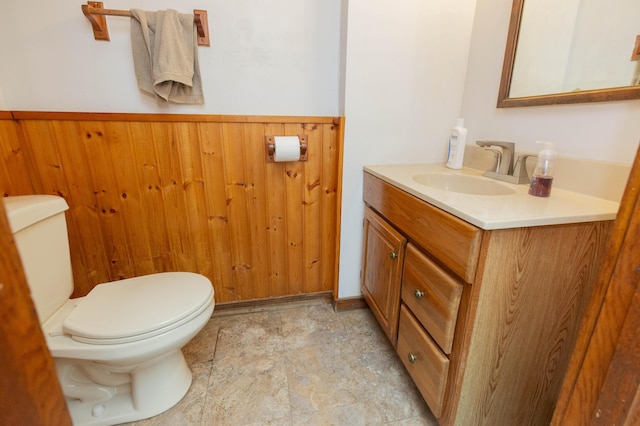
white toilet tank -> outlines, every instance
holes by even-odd
[[[52,314],[68,300],[73,291],[73,281],[66,222],[64,213],[68,208],[66,201],[60,197],[48,195],[7,196],[3,199],[9,222],[22,262],[26,277],[39,318],[41,324],[45,322]]]

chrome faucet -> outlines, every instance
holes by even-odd
[[[513,171],[513,164],[515,148],[515,144],[511,142],[491,141],[477,141],[476,144],[481,147],[490,147],[494,146],[502,148],[502,162],[500,170],[496,173],[511,175]]]
[[[526,169],[526,159],[531,155],[520,155],[514,165],[515,148],[515,144],[511,142],[491,141],[477,141],[476,144],[481,147],[488,148],[493,146],[502,148],[502,161],[498,163],[495,171],[491,170],[487,170],[484,174],[484,176],[503,181],[515,184],[528,184],[530,181]]]
[[[485,148],[486,151],[489,151],[494,153],[496,162],[495,171],[497,173],[500,171],[502,152],[501,150],[489,148]]]

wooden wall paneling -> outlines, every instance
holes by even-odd
[[[303,124],[301,133],[306,134],[308,143],[307,156],[307,161],[303,163],[304,171],[304,177],[302,197],[303,218],[304,278],[304,286],[301,292],[312,293],[322,291],[322,268],[325,262],[321,262],[322,250],[322,188],[323,146],[324,142],[323,125],[313,124]]]
[[[304,220],[305,220],[302,202],[302,197],[304,189],[304,177],[306,162],[295,161],[285,162],[286,222],[288,268],[289,294],[304,293]],[[301,124],[284,124],[284,136],[294,136],[302,132]]]
[[[244,129],[242,124],[231,123],[222,125],[224,138],[223,143],[228,200],[228,206],[230,221],[232,264],[232,274],[238,298],[244,300],[255,298],[253,285],[255,281],[254,277],[251,244],[251,231],[247,199],[245,167],[246,160],[245,155],[245,146]]]
[[[269,284],[270,264],[270,256],[267,226],[267,195],[271,189],[266,184],[265,178],[266,174],[265,139],[264,125],[260,123],[245,123],[244,128],[245,146],[246,200],[251,234],[252,268],[254,272],[254,297],[258,299],[269,297],[271,293]]]
[[[34,192],[23,151],[19,135],[19,129],[14,121],[3,118],[0,122],[0,153],[3,167],[0,168],[0,196],[32,194]]]
[[[69,193],[63,173],[61,160],[54,140],[55,134],[51,127],[52,123],[47,121],[20,122],[21,129],[25,139],[25,147],[28,151],[29,162],[29,166],[33,168],[35,172],[35,179],[34,189],[37,193],[48,194],[57,194],[61,195]]]
[[[122,243],[126,245],[129,257],[128,272],[116,278],[128,278],[155,272],[152,255],[149,244],[149,231],[146,225],[147,212],[142,201],[142,186],[139,175],[140,168],[135,155],[134,146],[145,142],[134,139],[130,123],[119,121],[109,124],[109,141],[106,145],[109,157],[108,161],[105,161],[105,166],[112,165],[113,177],[112,195],[114,214],[113,218],[122,223],[124,241]]]
[[[96,131],[103,134],[101,143],[96,144],[93,151],[98,154],[92,165],[95,176],[93,184],[97,192],[98,206],[98,213],[101,217],[100,224],[109,228],[103,231],[103,241],[109,256],[108,260],[111,266],[110,281],[128,278],[144,273],[144,266],[150,264],[144,259],[151,256],[140,248],[143,244],[137,240],[146,238],[145,232],[137,229],[137,225],[144,219],[144,213],[136,209],[136,204],[125,202],[128,197],[127,193],[136,192],[138,188],[137,177],[135,169],[125,172],[124,168],[133,168],[130,135],[128,129],[128,123],[117,122],[94,122],[93,125],[99,125],[101,129]]]
[[[319,130],[322,136],[322,145],[319,149],[320,165],[320,182],[317,188],[320,203],[317,236],[319,247],[319,271],[317,288],[321,291],[334,290],[334,273],[337,267],[337,242],[339,237],[338,224],[339,213],[337,209],[338,171],[337,164],[331,164],[335,161],[339,161],[337,145],[337,135],[335,124],[323,124]],[[334,298],[339,297],[336,291]]]
[[[200,132],[199,136],[202,154],[203,175],[207,191],[206,204],[208,219],[208,231],[211,235],[213,268],[211,279],[216,290],[215,298],[217,303],[224,302],[230,302],[236,300],[236,289],[232,279],[230,246],[231,236],[229,223],[230,219],[227,204],[228,199],[226,181],[222,178],[225,174],[222,123],[203,123],[199,125]]]
[[[178,123],[176,127],[180,165],[183,181],[183,186],[189,233],[192,245],[192,255],[194,262],[192,271],[201,273],[206,276],[211,276],[213,267],[211,245],[209,237],[207,220],[206,189],[204,185],[204,177],[201,152],[198,138],[199,134],[198,123]]]
[[[269,249],[271,265],[270,286],[272,296],[280,296],[294,294],[289,291],[287,247],[289,243],[287,239],[285,181],[286,163],[274,163],[266,163],[266,179],[269,190],[267,197],[267,203],[269,238]],[[265,134],[275,136],[284,135],[284,125],[280,124],[270,123],[265,125]]]
[[[58,145],[72,149],[74,140],[77,136],[60,131],[60,126],[54,121],[29,120],[19,122],[24,139],[24,146],[28,154],[30,171],[36,193],[59,195],[65,198],[70,205],[70,210],[67,214],[69,234],[69,242],[72,253],[72,260],[75,284],[74,296],[84,295],[94,285],[109,278],[110,267],[107,261],[107,254],[102,243],[102,235],[99,217],[94,217],[92,221],[89,215],[80,215],[86,212],[76,207],[70,194],[77,194],[68,187],[69,181],[80,188],[93,183],[90,172],[89,162],[81,160],[63,166],[63,161],[69,161],[69,156],[62,158],[58,151]],[[92,285],[88,282],[90,275],[93,280]],[[86,237],[90,238],[91,243],[86,243]],[[70,140],[61,139],[69,136]]]
[[[152,142],[156,147],[156,154],[161,182],[160,183],[163,207],[165,214],[165,224],[169,245],[168,249],[171,254],[172,266],[173,270],[194,271],[196,265],[193,261],[191,241],[183,189],[185,183],[181,171],[178,144],[184,142],[179,140],[173,123],[157,122],[152,125]]]
[[[340,175],[341,153],[336,126],[332,124],[323,124],[322,129],[323,136],[322,153],[322,183],[319,187],[322,199],[321,224],[321,232],[320,236],[321,244],[321,290],[334,290],[334,299],[338,299],[337,277],[339,258],[338,248],[339,236],[339,222],[340,212],[338,208]]]
[[[71,253],[74,277],[74,296],[81,296],[85,294],[97,283],[107,281],[110,277],[107,256],[104,244],[87,244],[87,237],[100,243],[103,239],[100,220],[98,215],[94,179],[92,175],[92,161],[94,153],[92,145],[94,133],[101,133],[79,122],[72,122],[52,121],[50,124],[55,136],[51,138],[51,142],[57,145],[69,191],[63,195],[69,206],[69,210],[66,215]],[[29,145],[34,149],[41,149],[30,141]],[[101,140],[98,136],[95,142],[100,144]]]
[[[333,120],[308,118],[308,123],[287,116],[282,119],[251,117],[245,121],[235,117],[188,116],[183,120],[173,117],[114,114],[52,114],[18,113],[20,131],[15,135],[23,146],[25,165],[20,167],[33,184],[24,191],[62,195],[69,203],[68,222],[76,288],[75,296],[83,296],[97,283],[162,271],[181,270],[202,273],[213,281],[218,303],[330,291],[337,280],[337,229],[339,221],[340,137]],[[305,162],[266,163],[264,135],[297,135],[305,132],[309,139],[309,159]],[[13,177],[8,175],[3,179],[15,185]]]
[[[146,122],[134,122],[130,124],[131,147],[132,155],[137,168],[138,183],[139,187],[135,192],[141,205],[140,212],[144,215],[140,218],[146,231],[147,242],[152,265],[152,272],[158,272],[169,271],[173,268],[166,224],[164,204],[162,196],[162,182],[156,152],[156,142],[150,137],[152,133],[152,123]],[[133,195],[129,194],[127,200]]]
[[[120,167],[118,158],[113,158],[112,152],[119,153],[125,157],[126,136],[116,123],[91,122],[92,138],[96,140],[91,144],[91,157],[90,170],[86,173],[93,178],[91,182],[96,194],[97,211],[102,232],[102,243],[106,251],[108,263],[110,267],[107,281],[129,278],[135,276],[132,254],[129,249],[131,242],[124,224],[128,212],[124,212],[120,205],[121,194],[117,182],[115,169]],[[66,149],[77,149],[71,145]],[[81,236],[86,241],[87,236]],[[59,139],[60,143],[66,143]]]

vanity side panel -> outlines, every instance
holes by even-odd
[[[476,273],[478,256],[483,234],[482,230],[439,209],[365,172],[364,177],[364,198],[365,202],[405,233],[414,242],[430,253],[452,271],[469,283],[473,283]]]
[[[450,401],[452,412],[445,424],[511,424],[548,425],[550,421],[577,334],[578,326],[591,292],[601,260],[605,241],[611,228],[612,221],[590,223],[487,231],[484,240],[477,280],[473,287],[477,300],[473,332],[469,339],[464,372],[461,384]]]

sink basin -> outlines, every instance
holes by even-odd
[[[445,173],[427,173],[413,176],[413,180],[420,184],[436,189],[453,192],[476,195],[484,195],[491,196],[516,194],[515,190],[509,187],[488,179],[477,176]]]

